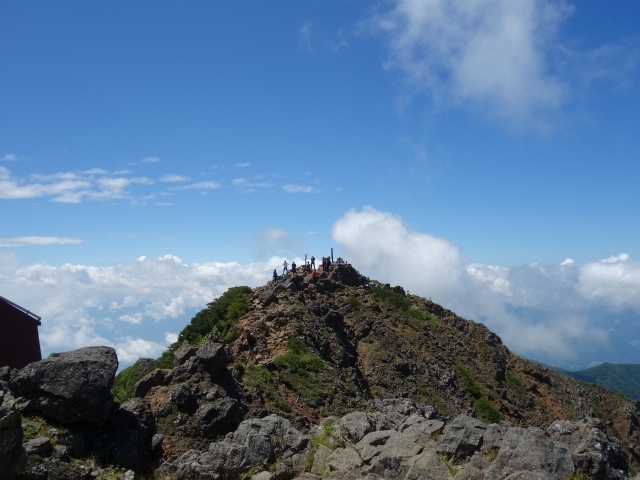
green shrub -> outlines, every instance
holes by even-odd
[[[228,344],[238,338],[239,333],[235,327],[237,320],[249,311],[252,294],[251,288],[247,286],[240,286],[230,288],[214,301],[210,302],[206,308],[200,311],[192,318],[190,322],[180,333],[177,341],[168,348],[157,361],[156,368],[173,368],[174,359],[173,354],[185,340],[192,344],[198,346],[205,342],[210,332],[219,333]]]
[[[513,402],[517,407],[523,407],[526,405],[527,397],[527,391],[525,386],[522,382],[519,377],[512,373],[507,375],[505,382],[505,386],[508,396]]]
[[[504,415],[497,410],[490,402],[487,397],[482,397],[476,401],[476,411],[479,419],[488,424],[497,423],[504,419]]]
[[[299,337],[291,337],[288,342],[288,351],[283,355],[275,359],[275,362],[278,367],[292,369],[297,371],[299,370],[317,372],[321,370],[324,364],[323,360],[319,357],[309,352],[307,348]]]
[[[142,377],[139,371],[139,365],[137,363],[123,370],[116,375],[114,381],[111,391],[115,402],[122,403],[133,395],[135,385]]]
[[[456,373],[464,380],[467,390],[474,399],[480,399],[482,395],[479,385],[475,381],[468,370],[467,370],[460,364],[456,364]]]
[[[376,285],[371,290],[373,297],[383,306],[391,310],[397,310],[403,312],[407,312],[410,307],[410,303],[406,295],[396,292],[391,289]]]
[[[208,335],[212,331],[220,334],[225,338],[232,338],[238,335],[235,331],[235,322],[243,315],[249,311],[249,303],[252,296],[252,291],[250,287],[244,286],[230,288],[222,295],[215,300],[209,303],[207,307],[196,314],[188,325],[183,329],[178,338],[179,343],[185,340],[195,343],[199,337]]]

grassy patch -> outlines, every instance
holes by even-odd
[[[291,408],[281,397],[276,390],[271,372],[263,367],[252,365],[247,365],[242,378],[242,382],[246,390],[257,389],[265,399],[269,400],[276,408],[286,412],[290,412]]]
[[[325,366],[325,362],[319,357],[311,353],[299,337],[292,337],[288,343],[288,351],[283,355],[275,359],[275,363],[280,372],[280,378],[286,385],[297,393],[302,401],[306,404],[314,407],[318,407],[324,404],[329,392],[319,379],[319,374]]]

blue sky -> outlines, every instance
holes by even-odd
[[[516,352],[561,366],[581,366],[600,361],[639,363],[640,334],[639,194],[640,40],[638,2],[581,2],[490,0],[310,1],[268,2],[42,2],[1,2],[0,12],[0,294],[42,316],[41,341],[44,354],[92,344],[114,345],[124,366],[139,356],[157,356],[197,311],[230,286],[265,284],[274,266],[306,254],[325,255],[332,247],[363,273],[384,282],[400,284],[494,330]]]

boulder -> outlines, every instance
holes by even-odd
[[[578,422],[564,421],[557,420],[547,429],[547,433],[556,440],[568,444],[573,456],[574,465],[579,472],[587,475],[594,480],[613,480],[625,478],[628,466],[619,444],[613,441],[607,436],[603,422],[596,418],[586,418]]]
[[[209,371],[225,367],[228,359],[224,341],[218,334],[210,333],[206,341],[196,352],[196,358],[203,366],[203,367]]]
[[[174,353],[174,368],[178,367],[183,364],[189,359],[193,357],[196,353],[197,347],[193,345],[187,341],[184,341],[176,350]]]
[[[137,397],[143,397],[154,387],[168,384],[168,378],[172,371],[168,369],[155,369],[147,374],[134,385],[134,395]]]
[[[36,455],[42,457],[47,457],[51,455],[53,448],[51,441],[48,437],[38,437],[32,440],[31,440],[24,445],[24,450],[27,455]]]
[[[524,477],[509,477],[520,472],[528,472],[546,474],[547,478],[561,480],[574,473],[575,470],[571,453],[567,445],[553,440],[549,435],[539,428],[533,427],[528,428],[512,427],[505,434],[498,455],[489,468],[484,478],[486,480],[495,480],[509,478],[526,478]]]
[[[20,395],[28,401],[27,409],[31,412],[38,413],[63,425],[80,423],[89,424],[102,424],[106,419],[113,403],[113,398],[110,392],[118,365],[115,349],[108,347],[86,347],[74,351],[52,354],[46,359],[32,363],[17,371],[15,375],[11,375],[9,386],[16,396]]]
[[[452,420],[444,429],[444,436],[441,440],[438,446],[437,452],[444,455],[455,463],[463,461],[472,456],[482,443],[482,438],[487,426],[478,419],[472,418],[465,415],[461,415]]]

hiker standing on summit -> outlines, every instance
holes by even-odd
[[[283,263],[283,275],[285,275],[285,274],[288,270],[288,264],[286,260]]]
[[[315,257],[312,255],[310,259],[310,261],[311,269],[315,269],[316,268],[315,265]]]

